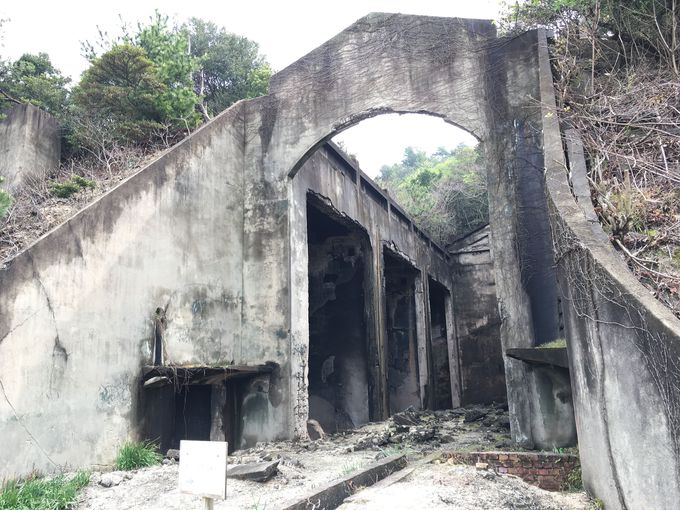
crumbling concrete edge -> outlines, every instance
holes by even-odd
[[[424,466],[432,463],[436,460],[441,459],[444,453],[440,451],[438,451],[410,464],[405,468],[395,472],[379,481],[369,488],[353,495],[346,499],[345,502],[358,501],[368,494],[393,485],[399,482],[411,474]]]
[[[405,454],[398,454],[381,460],[364,468],[357,473],[341,479],[333,481],[313,491],[296,502],[284,508],[283,510],[331,510],[336,508],[361,487],[371,486],[395,472],[404,468],[407,464]]]

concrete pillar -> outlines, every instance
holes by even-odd
[[[432,408],[433,400],[433,386],[431,366],[431,352],[430,343],[431,341],[429,301],[427,297],[429,293],[427,275],[421,271],[415,279],[415,304],[416,326],[417,350],[417,358],[419,381],[419,388],[421,408]]]
[[[225,430],[225,425],[224,421],[225,417],[225,410],[227,402],[227,392],[225,382],[218,384],[213,384],[211,394],[211,417],[210,440],[213,441],[226,441]]]
[[[374,287],[373,304],[375,312],[375,320],[374,325],[375,329],[376,347],[378,354],[378,387],[376,393],[379,397],[379,416],[376,416],[377,419],[387,419],[389,416],[389,403],[387,353],[387,339],[386,328],[387,320],[386,316],[387,310],[387,306],[385,292],[385,284],[383,254],[383,248],[381,244],[374,244],[373,255],[374,277]]]
[[[49,114],[30,104],[16,106],[9,111],[6,118],[0,121],[0,176],[4,178],[3,187],[11,192],[19,186],[27,178],[44,176],[50,170],[59,166],[61,145],[58,122]]]
[[[445,298],[445,312],[447,340],[449,364],[451,391],[452,408],[460,407],[462,398],[461,392],[460,373],[460,352],[458,346],[458,338],[455,329],[455,324],[453,310],[452,297],[450,291]]]

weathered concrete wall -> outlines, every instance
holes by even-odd
[[[43,175],[52,169],[58,167],[61,153],[61,144],[59,126],[58,122],[49,114],[30,104],[14,106],[0,123],[0,176],[5,179],[3,187],[11,191],[21,184],[23,180],[30,177]]]
[[[83,466],[110,462],[123,441],[135,436],[136,406],[141,364],[150,363],[155,309],[164,308],[168,323],[164,338],[167,363],[194,363],[233,360],[252,363],[278,359],[267,340],[242,336],[243,298],[242,266],[243,226],[243,123],[237,121],[241,107],[237,105],[11,260],[0,272],[0,435],[4,442],[0,478],[24,474],[34,469],[50,471],[57,465]]]
[[[454,320],[458,342],[460,364],[462,404],[499,402],[506,400],[506,390],[503,354],[500,335],[500,322],[499,311],[495,288],[494,268],[489,239],[490,230],[489,225],[447,246],[451,259],[451,269],[454,288],[453,301]]]
[[[575,201],[567,176],[567,169],[557,115],[545,33],[541,31],[539,48],[542,116],[547,185],[556,260],[563,299],[570,369],[583,478],[586,488],[603,500],[607,509],[677,508],[680,496],[680,322],[638,282],[612,248],[595,217],[588,200]],[[571,172],[584,172],[583,161],[579,166],[577,157],[570,157]]]
[[[484,77],[491,100],[490,104],[493,132],[484,146],[488,168],[489,212],[496,287],[501,323],[501,339],[504,349],[519,347],[532,347],[536,342],[536,331],[546,319],[545,315],[551,309],[541,304],[547,302],[536,286],[529,285],[530,277],[544,269],[538,265],[550,259],[545,240],[538,239],[542,232],[534,232],[535,239],[526,233],[531,224],[526,224],[526,210],[538,215],[545,211],[545,201],[540,200],[536,193],[523,193],[518,187],[534,180],[541,180],[543,160],[540,135],[540,114],[537,108],[532,107],[539,92],[537,66],[536,38],[534,32],[499,41],[489,47],[488,70]],[[505,375],[512,437],[515,442],[526,447],[534,447],[536,443],[533,436],[537,415],[537,398],[533,376],[523,363],[505,356]],[[555,279],[545,282],[545,288],[556,287]],[[531,187],[541,187],[540,183]]]

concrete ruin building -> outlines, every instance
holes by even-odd
[[[310,417],[331,432],[382,419],[409,406],[434,409],[507,397],[513,439],[521,446],[541,448],[573,444],[577,434],[585,485],[610,508],[673,508],[680,499],[680,324],[648,294],[608,245],[578,184],[585,179],[576,143],[567,159],[557,118],[545,32],[535,31],[513,38],[498,38],[491,22],[371,13],[273,77],[267,96],[241,101],[5,264],[0,271],[0,478],[13,477],[38,469],[111,463],[120,444],[131,438],[152,438],[167,447],[182,438],[227,439],[234,448],[259,442],[305,435]],[[422,233],[405,212],[328,140],[365,118],[389,112],[432,114],[473,134],[481,142],[487,162],[490,226],[443,249]],[[566,338],[567,351],[539,349],[558,338]]]

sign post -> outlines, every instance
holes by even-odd
[[[201,441],[181,440],[180,446],[179,489],[180,493],[193,495],[202,497],[204,501],[206,510],[214,510],[214,499],[226,499],[227,443],[215,441]]]

